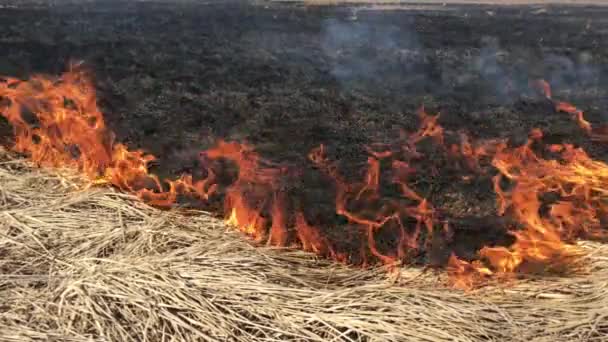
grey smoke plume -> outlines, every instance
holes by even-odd
[[[506,54],[506,52],[501,50],[498,39],[495,37],[485,37],[481,40],[483,45],[481,49],[479,57],[476,62],[476,66],[482,77],[499,81],[503,81],[507,78],[505,72],[499,62]]]
[[[568,57],[554,54],[550,54],[545,58],[544,63],[548,71],[547,81],[554,87],[558,88],[572,86],[576,83],[581,86],[590,87],[594,87],[600,85],[600,77],[601,73],[598,66],[594,63],[592,54],[586,52],[582,52],[576,55],[574,60]]]
[[[476,61],[475,66],[482,76],[486,78],[501,79],[505,78],[505,73],[499,63],[499,58],[505,54],[505,52],[501,51],[497,37],[484,37],[482,40],[483,47],[482,45],[479,56]]]
[[[578,89],[582,90],[583,94],[569,94],[568,97],[572,97],[578,95],[588,95],[597,96],[600,94],[606,94],[606,85],[602,78],[603,72],[601,65],[591,53],[584,51],[578,53],[571,57],[554,54],[550,54],[545,57],[544,62],[546,73],[546,79],[552,87],[554,94],[559,94],[560,90]],[[598,114],[599,118],[602,122],[608,123],[608,113],[604,107]]]
[[[586,89],[599,86],[601,71],[594,62],[591,54],[587,52],[581,52],[572,58],[552,53],[540,58],[534,56],[524,50],[520,51],[502,48],[499,41],[496,37],[482,37],[482,45],[477,56],[473,60],[472,70],[476,73],[484,83],[492,87],[494,94],[505,101],[512,101],[520,94],[529,92],[526,77],[534,78],[543,77],[554,89],[580,87]],[[529,54],[528,65],[536,65],[544,71],[536,75],[522,75],[520,71],[514,71],[512,67],[517,58],[521,59],[523,55]]]
[[[472,66],[474,70],[479,76],[484,83],[492,86],[492,91],[501,101],[508,102],[513,100],[511,93],[515,85],[502,64],[508,56],[508,52],[500,48],[499,40],[495,37],[486,36],[481,39],[482,46],[479,52],[479,55],[474,58],[474,62]]]
[[[343,21],[336,19],[327,19],[323,24],[323,30],[321,40],[321,48],[330,61],[331,73],[345,88],[354,80],[374,80],[378,72],[388,65],[384,62],[395,63],[394,54],[401,53],[405,50],[411,50],[419,46],[414,30],[408,30],[387,24],[373,24],[354,21]]]

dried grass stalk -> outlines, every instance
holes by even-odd
[[[404,268],[398,276],[379,270],[360,270],[330,263],[300,252],[255,247],[221,222],[202,212],[187,214],[155,210],[132,197],[107,188],[87,188],[79,176],[61,171],[51,173],[31,167],[25,161],[13,159],[1,152],[0,177],[0,341],[50,340],[61,341],[285,341],[487,341],[524,340],[529,341],[602,340],[608,333],[608,247],[595,244],[583,244],[590,252],[590,274],[576,278],[532,279],[514,284],[488,287],[473,293],[464,293],[442,286],[443,275]]]

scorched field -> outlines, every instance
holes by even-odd
[[[466,5],[444,4],[329,5],[292,2],[114,1],[73,2],[27,1],[0,5],[0,141],[3,145],[0,172],[0,339],[5,340],[65,340],[350,341],[605,340],[608,333],[608,247],[603,243],[608,236],[608,7],[585,5]]]

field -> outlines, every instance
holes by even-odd
[[[158,156],[151,170],[165,179],[201,172],[200,152],[213,146],[218,139],[247,142],[267,160],[302,170],[305,175],[297,184],[288,184],[287,193],[297,193],[308,221],[326,227],[339,237],[346,223],[336,215],[332,187],[309,162],[308,153],[322,143],[347,179],[365,178],[368,145],[398,141],[402,131],[415,132],[420,123],[417,111],[423,104],[428,114],[440,113],[439,124],[454,137],[464,133],[473,140],[504,139],[510,147],[524,144],[532,128],[542,129],[546,144],[575,144],[597,161],[608,162],[607,143],[591,140],[569,115],[560,111],[529,82],[542,78],[551,85],[554,99],[571,102],[584,111],[586,119],[596,127],[608,122],[608,45],[608,7],[552,5],[460,5],[397,7],[308,6],[286,2],[128,2],[104,1],[80,3],[27,2],[0,7],[0,75],[26,79],[33,74],[61,75],[71,61],[83,61],[93,75],[99,106],[118,141]],[[514,240],[507,233],[513,222],[496,214],[496,195],[492,187],[492,175],[453,168],[450,160],[431,148],[426,153],[413,186],[455,231],[453,241],[423,250],[411,260],[415,267],[389,271],[339,265],[299,252],[253,247],[243,236],[226,227],[217,214],[194,211],[210,208],[190,203],[189,209],[162,211],[147,206],[133,198],[105,188],[84,188],[83,181],[70,173],[38,171],[9,153],[3,153],[1,196],[0,277],[0,339],[117,340],[429,340],[602,340],[607,333],[605,246],[584,242],[590,273],[560,277],[530,277],[516,284],[501,284],[466,294],[444,287],[444,272],[422,267],[443,268],[452,252],[469,261],[483,245],[508,245]],[[0,115],[0,141],[8,147],[13,139],[10,124]]]

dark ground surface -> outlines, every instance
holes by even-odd
[[[596,158],[608,160],[606,147],[590,142],[566,114],[554,112],[552,105],[529,90],[528,79],[545,78],[553,85],[555,97],[576,103],[593,123],[608,121],[608,45],[608,8],[580,7],[497,7],[474,6],[446,7],[438,11],[359,10],[353,20],[353,11],[345,7],[306,8],[292,5],[188,4],[107,2],[98,4],[0,8],[0,74],[23,77],[36,73],[60,74],[70,59],[82,59],[95,70],[99,102],[119,140],[160,157],[158,172],[164,176],[196,171],[196,156],[217,138],[247,140],[269,159],[307,165],[306,152],[323,142],[329,147],[331,157],[343,160],[343,169],[356,174],[366,162],[365,143],[394,140],[400,129],[415,130],[419,124],[414,111],[424,103],[431,113],[441,110],[441,124],[448,130],[462,130],[477,138],[507,137],[517,144],[523,142],[531,128],[538,127],[546,132],[548,142],[571,142],[582,146]],[[504,224],[495,218],[495,202],[488,176],[478,176],[467,184],[459,181],[461,176],[439,165],[438,174],[421,177],[414,186],[459,227],[478,232],[491,231]]]

